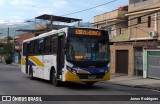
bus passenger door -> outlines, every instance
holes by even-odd
[[[25,57],[26,62],[26,66],[25,71],[26,69],[26,74],[28,74],[28,67],[29,55],[29,43],[26,43],[26,59]]]
[[[64,43],[65,39],[65,34],[63,31],[61,35],[60,33],[60,37],[58,34],[58,42],[57,55],[57,74],[56,72],[57,76],[56,74],[58,80],[59,78],[60,80],[60,75],[62,75],[62,68],[64,68],[64,55],[65,57],[64,52],[64,45],[65,41]]]

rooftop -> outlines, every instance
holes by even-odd
[[[70,23],[80,21],[82,21],[82,19],[71,18],[58,16],[52,15],[44,14],[42,15],[41,15],[37,17],[34,18],[36,19],[40,19],[45,20],[56,21]]]

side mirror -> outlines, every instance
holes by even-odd
[[[66,35],[65,34],[65,32],[59,32],[58,35],[58,37]]]

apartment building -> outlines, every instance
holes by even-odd
[[[97,28],[107,29],[109,31],[110,39],[111,39],[118,36],[122,34],[126,34],[128,26],[127,17],[124,15],[126,14],[128,10],[128,6],[122,6],[124,7],[119,7],[119,8],[110,12],[108,12],[98,15],[94,16],[94,27]],[[121,22],[124,22],[120,24],[117,24]]]
[[[128,6],[125,6],[121,7],[117,8],[119,9],[113,10],[113,11],[98,15],[94,17],[94,25],[95,27],[104,29],[108,30],[110,36],[110,40],[111,58],[111,72],[112,74],[117,73],[122,73],[130,75],[134,75],[134,69],[133,56],[134,51],[133,49],[133,45],[128,43],[129,39],[128,26],[128,18],[126,15],[128,12]]]
[[[160,54],[159,50],[160,44],[159,39],[160,41],[160,19],[160,0],[129,0],[128,12],[126,16],[128,16],[129,22],[128,26],[129,34],[129,39],[133,46],[134,50],[134,70],[136,73],[137,74],[139,72],[143,72],[143,74],[144,78],[148,77],[160,79],[160,72],[159,68],[160,68],[159,62],[160,58]]]

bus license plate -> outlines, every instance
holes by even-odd
[[[88,76],[88,79],[96,79],[96,76]]]

